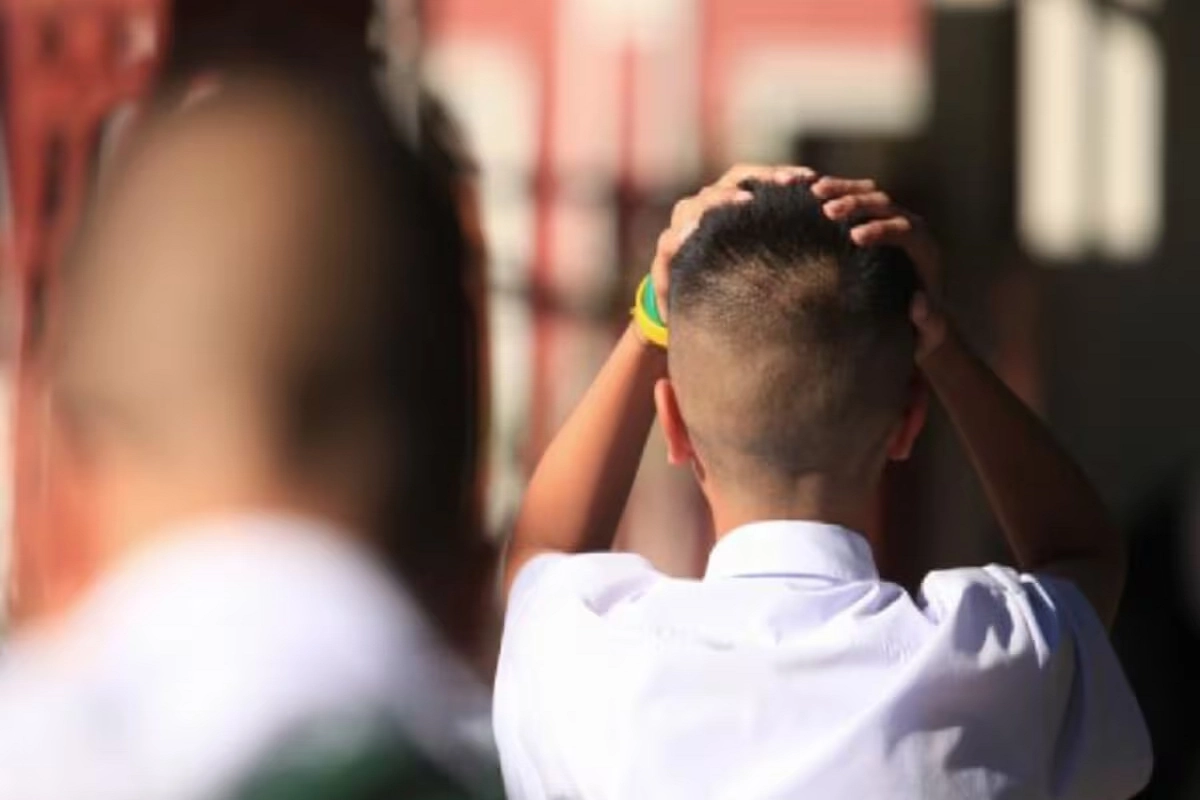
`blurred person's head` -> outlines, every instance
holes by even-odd
[[[466,336],[468,393],[475,408],[468,459],[475,468],[476,486],[466,518],[474,531],[482,534],[485,493],[481,443],[486,439],[489,410],[486,325],[486,250],[478,189],[478,169],[462,131],[444,102],[420,82],[419,47],[403,42],[404,57],[413,61],[398,80],[390,66],[397,42],[379,39],[371,28],[381,17],[408,29],[408,36],[417,36],[419,3],[348,0],[332,4],[317,0],[187,0],[173,6],[172,37],[154,97],[156,108],[170,113],[221,91],[227,74],[236,74],[248,66],[268,65],[285,70],[305,70],[313,73],[336,71],[375,81],[380,100],[390,112],[393,134],[415,150],[429,176],[453,197],[466,240],[467,260],[457,270],[467,288],[472,311],[463,318],[462,335]],[[489,612],[486,591],[481,597],[474,587],[485,587],[495,556],[494,549],[481,545],[470,569],[461,573],[471,589],[454,592],[458,605],[452,616],[466,617]],[[426,570],[419,577],[434,583],[433,592],[448,592],[442,581]]]
[[[479,169],[461,127],[444,100],[422,83],[420,68],[420,34],[423,6],[421,0],[298,0],[178,0],[172,7],[172,31],[154,98],[158,110],[170,112],[220,92],[224,75],[268,65],[285,70],[303,70],[313,74],[333,71],[376,80],[382,103],[390,112],[394,133],[413,147],[432,179],[454,198],[466,240],[468,255],[464,275],[475,312],[466,319],[471,388],[485,425],[488,408],[487,375],[477,368],[485,361],[486,248],[478,188]],[[396,57],[405,62],[403,85],[380,79]]]
[[[103,557],[116,558],[179,520],[262,508],[318,516],[340,523],[387,559],[438,617],[455,625],[475,585],[469,576],[483,549],[468,518],[476,427],[468,340],[470,308],[464,284],[466,249],[452,198],[424,161],[397,140],[366,76],[340,80],[301,72],[226,72],[221,91],[185,109],[162,114],[140,129],[101,186],[65,279],[63,314],[54,367],[56,415],[78,477],[86,485]]]
[[[693,464],[719,524],[766,518],[814,517],[862,527],[886,461],[907,457],[924,419],[924,402],[914,375],[914,334],[908,314],[917,279],[911,261],[897,248],[858,248],[848,235],[852,225],[829,220],[807,185],[746,184],[754,199],[710,211],[676,256],[671,270],[669,380],[659,386],[658,401],[673,461]]]

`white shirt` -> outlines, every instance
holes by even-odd
[[[220,519],[177,530],[112,572],[61,626],[13,641],[0,654],[0,798],[8,800],[201,800],[225,796],[297,733],[349,740],[366,724],[386,723],[467,784],[489,778],[490,721],[488,693],[444,647],[394,580],[337,532],[312,521],[276,516]]]
[[[1141,714],[1099,620],[1083,596],[1068,583],[995,566],[930,573],[915,600],[899,587],[879,580],[866,540],[840,527],[800,522],[771,522],[742,527],[718,541],[702,581],[670,579],[633,554],[539,556],[522,569],[511,592],[492,716],[510,800],[673,800],[737,800],[925,798],[1128,798],[1148,780],[1152,754]]]

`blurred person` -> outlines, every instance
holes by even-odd
[[[333,4],[313,0],[181,0],[172,6],[172,33],[154,95],[142,107],[123,114],[111,131],[106,151],[119,154],[121,142],[134,135],[141,114],[172,113],[220,92],[225,75],[248,65],[271,64],[283,69],[334,70],[375,80],[397,137],[415,149],[435,182],[454,199],[466,244],[466,262],[451,265],[467,288],[470,310],[462,319],[467,349],[465,402],[475,407],[476,415],[464,420],[475,482],[457,547],[447,548],[449,569],[421,571],[408,579],[431,584],[423,589],[447,599],[438,613],[452,623],[447,626],[453,645],[490,685],[498,644],[499,615],[493,586],[498,551],[485,532],[486,476],[484,470],[490,406],[486,292],[487,255],[478,190],[478,168],[464,134],[445,102],[421,83],[417,50],[412,42],[418,21],[397,13],[399,6],[416,9],[411,3],[346,0]],[[392,68],[395,61],[404,61],[405,69]],[[416,103],[400,102],[412,94]]]
[[[636,316],[583,400],[549,447],[532,479],[506,558],[508,609],[495,695],[494,721],[508,793],[515,800],[665,798],[1016,797],[1127,798],[1148,780],[1151,756],[1142,717],[1107,638],[1124,577],[1123,543],[1092,488],[1038,420],[965,345],[938,307],[939,263],[929,236],[871,182],[819,177],[809,169],[742,167],[677,207],[650,271],[667,326],[654,325],[647,294],[639,292]],[[926,385],[939,397],[968,452],[1013,550],[1018,569],[995,565],[929,573],[915,596],[879,578],[864,532],[885,464],[908,456],[924,420]],[[672,463],[690,466],[708,501],[717,537],[702,581],[667,578],[637,555],[607,552],[657,408]]]
[[[469,420],[470,461],[477,480],[465,514],[464,532],[470,537],[469,550],[457,550],[449,573],[430,571],[409,578],[443,586],[448,577],[456,581],[455,591],[441,592],[454,602],[439,613],[453,617],[454,645],[490,684],[498,645],[499,614],[495,604],[494,579],[498,552],[486,534],[484,516],[486,501],[485,447],[490,429],[490,369],[487,303],[487,251],[478,186],[479,168],[463,131],[446,103],[423,83],[420,66],[418,3],[389,0],[305,0],[182,0],[173,7],[175,29],[155,98],[160,108],[182,107],[221,90],[223,75],[243,64],[274,64],[284,68],[333,69],[373,78],[397,136],[415,150],[441,189],[451,194],[465,238],[466,260],[453,266],[467,288],[470,312],[461,318],[468,351],[466,400],[477,412]]]
[[[474,481],[470,345],[462,334],[471,310],[462,275],[467,249],[451,195],[413,151],[399,143],[366,76],[346,77],[323,67],[321,74],[300,69],[227,70],[218,92],[145,121],[119,152],[88,215],[64,279],[60,325],[51,335],[55,444],[82,527],[69,535],[96,557],[87,585],[66,611],[9,642],[0,661],[0,798],[68,798],[477,797],[499,792],[485,691],[448,644],[473,638],[457,610],[476,549],[468,513]]]

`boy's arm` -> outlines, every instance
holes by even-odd
[[[1042,423],[953,332],[944,332],[919,361],[927,380],[945,408],[981,480],[984,490],[1023,571],[1054,574],[1071,580],[1089,600],[1107,627],[1112,625],[1119,603],[1126,569],[1124,541],[1091,484]],[[917,329],[946,328],[945,324],[926,312]]]
[[[507,552],[505,567],[505,594],[523,565],[538,554],[558,552],[569,553],[609,550],[628,497],[655,414],[653,395],[654,383],[666,374],[666,354],[662,349],[644,342],[630,324],[587,393],[547,449],[531,478]]]
[[[635,477],[654,417],[654,384],[666,375],[666,352],[642,341],[634,325],[628,327],[593,384],[549,446],[532,476],[507,551],[504,570],[504,590],[506,598],[520,569],[537,555],[548,553],[573,553],[610,550]],[[753,179],[783,182],[813,178],[812,170],[741,165],[729,170],[719,181],[675,205],[670,228],[661,235],[651,271],[661,311],[666,312],[670,261],[707,211],[715,206],[751,200],[753,195],[737,187],[744,180]]]
[[[990,504],[1023,571],[1054,574],[1069,579],[1083,592],[1106,625],[1111,625],[1118,605],[1125,575],[1124,541],[1094,489],[1069,456],[1058,446],[1048,429],[954,333],[944,317],[935,311],[928,295],[919,295],[913,307],[913,321],[918,333],[917,361],[927,381],[947,411],[981,481]],[[941,285],[937,249],[919,221],[893,204],[890,198],[869,182],[825,178],[814,185],[814,194],[828,199],[824,209],[831,218],[860,220],[851,234],[859,245],[893,245],[905,248],[914,261],[929,294],[935,297]]]

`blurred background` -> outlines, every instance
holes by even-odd
[[[1191,0],[386,0],[367,36],[385,53],[380,80],[403,120],[420,104],[413,78],[419,74],[458,122],[464,153],[477,168],[474,186],[486,249],[491,387],[488,523],[501,536],[540,450],[589,382],[608,351],[673,203],[736,161],[804,163],[828,173],[871,176],[928,219],[944,246],[950,303],[966,333],[1003,376],[1047,420],[1096,483],[1133,538],[1133,569],[1117,640],[1154,732],[1159,766],[1148,797],[1200,797],[1200,755],[1194,723],[1200,711],[1200,427],[1192,418],[1200,403],[1200,227],[1189,216],[1200,210],[1200,111],[1194,87],[1200,80],[1200,3]],[[0,0],[0,146],[0,238],[6,286],[3,331],[11,357],[1,390],[19,398],[27,345],[53,302],[54,268],[84,192],[108,142],[145,90],[171,34],[172,5],[160,0]],[[945,420],[935,416],[916,458],[892,475],[883,507],[884,571],[909,586],[931,567],[1005,558],[1002,539]],[[704,531],[704,511],[687,475],[669,470],[659,442],[651,444],[625,524],[625,538],[677,573],[692,571],[669,541]],[[45,492],[33,478],[41,454],[20,444],[39,412],[18,400],[4,417],[13,473],[0,481],[12,526]]]

